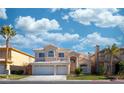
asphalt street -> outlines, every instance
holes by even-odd
[[[107,80],[71,80],[57,81],[24,81],[20,80],[22,81],[16,80],[2,80],[1,79],[0,84],[124,84],[124,80],[117,80],[113,81]]]

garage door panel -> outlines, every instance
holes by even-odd
[[[55,65],[57,66],[51,65],[34,65],[36,66],[32,66],[32,74],[35,75],[54,75],[54,70],[56,74],[57,75],[64,75],[68,74],[68,66],[66,65]]]
[[[0,74],[4,74],[5,68],[5,66],[4,65],[0,65]]]
[[[52,66],[34,66],[32,72],[32,74],[37,75],[53,75],[54,73],[54,67]]]
[[[57,66],[56,69],[56,74],[59,75],[66,75],[68,73],[68,69],[67,66],[63,65],[59,65],[61,66]]]

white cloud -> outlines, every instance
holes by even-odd
[[[52,33],[44,32],[46,33],[38,34],[29,34],[31,33],[24,35],[19,34],[14,37],[12,41],[13,45],[16,46],[17,45],[21,47],[23,44],[23,47],[28,48],[35,48],[39,46],[40,47],[42,46],[40,45],[55,44],[59,44],[63,42],[68,42],[69,41],[76,40],[74,41],[78,40],[79,36],[78,34],[74,34],[64,33],[66,34],[58,33]]]
[[[63,33],[51,31],[49,30],[60,30],[61,27],[60,26],[58,22],[54,19],[51,20],[44,18],[37,20],[36,19],[29,16],[25,17],[21,17],[20,15],[20,17],[16,19],[16,28],[21,29],[25,32],[24,33],[23,35],[21,34],[16,35],[16,36],[13,40],[14,45],[23,45],[25,47],[30,47],[28,48],[41,45],[51,44],[51,43],[55,44],[59,44],[61,43],[70,41],[75,40],[75,41],[79,39],[79,35],[77,34]],[[26,42],[26,43],[24,42],[25,40]]]
[[[44,40],[41,39],[43,38],[40,38],[34,35],[28,34],[26,35],[18,34],[13,38],[12,42],[14,46],[17,46],[21,48],[35,48],[39,46],[47,44],[49,42],[45,42]]]
[[[79,43],[81,43],[72,47],[75,49],[82,50],[86,47],[91,46],[89,47],[93,47],[97,45],[103,46],[103,47],[114,44],[114,43],[118,45],[122,44],[116,40],[117,39],[107,37],[101,36],[102,35],[96,32],[95,32],[91,34],[89,34],[85,37],[80,40]]]
[[[79,35],[77,34],[63,33],[65,34],[61,33],[47,33],[47,32],[43,34],[45,36],[44,39],[51,40],[51,41],[64,42],[75,40],[75,41],[79,39]]]
[[[36,19],[31,17],[32,16],[28,16],[24,17],[21,16],[17,18],[16,21],[16,28],[21,29],[28,31],[34,32],[35,31],[45,31],[56,30],[60,29],[60,26],[58,22],[54,19],[50,20],[46,18],[44,18],[37,20]]]
[[[0,18],[5,19],[7,19],[6,9],[2,8],[0,8]]]
[[[60,10],[62,8],[51,8],[51,10],[50,8],[51,12],[55,12]]]
[[[67,15],[65,15],[61,18],[64,20],[68,20],[69,18],[69,16]]]
[[[106,9],[108,8],[103,9],[97,8],[98,9],[92,8],[90,8],[85,9],[76,9],[69,12],[68,16],[70,16],[73,20],[78,22],[84,25],[91,25],[92,23],[97,26],[100,27],[106,28],[109,27],[113,27],[120,26],[118,27],[123,26],[120,24],[124,24],[124,16],[120,15],[119,15],[118,11],[119,13],[119,9],[114,8],[110,8]]]

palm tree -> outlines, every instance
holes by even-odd
[[[110,76],[111,75],[113,74],[112,70],[113,72],[113,61],[114,57],[118,55],[120,53],[120,49],[116,46],[116,44],[111,45],[113,46],[107,46],[109,47],[105,49],[105,54],[110,57],[110,61],[109,66],[110,67],[108,73],[109,71]]]
[[[10,74],[10,67],[7,66],[8,58],[9,47],[9,43],[10,39],[16,35],[16,33],[10,25],[8,26],[2,26],[0,31],[0,35],[5,39],[6,47],[6,51],[5,60],[6,64],[5,62],[6,66],[5,64],[6,73],[7,75]]]

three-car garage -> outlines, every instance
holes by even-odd
[[[51,64],[45,63],[34,63],[36,64],[32,64],[32,75],[67,75],[68,73],[68,64],[61,64],[49,63]]]

